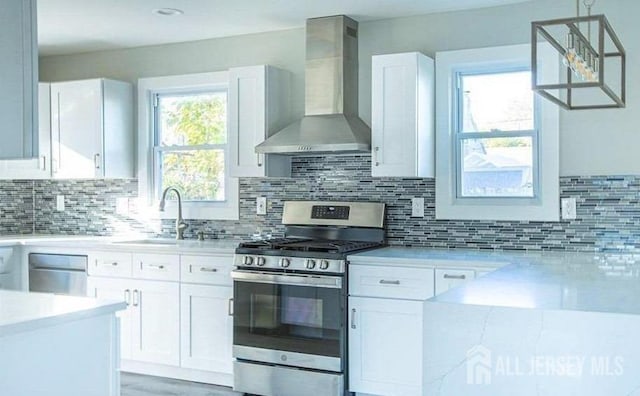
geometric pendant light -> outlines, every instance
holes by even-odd
[[[587,11],[587,16],[580,16],[580,2],[576,0],[576,17],[532,22],[531,55],[532,89],[541,96],[568,110],[619,108],[625,107],[626,95],[626,56],[625,51],[618,37],[604,15],[591,15],[591,8],[596,0],[584,0],[583,4]],[[560,74],[554,73],[549,74],[557,77],[551,81],[546,78],[542,70],[548,61],[547,57],[560,57],[563,65]]]

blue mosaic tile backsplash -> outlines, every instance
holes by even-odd
[[[189,221],[188,238],[201,230],[213,238],[246,238],[257,231],[280,236],[284,228],[279,224],[283,201],[296,199],[378,201],[387,203],[387,236],[389,245],[397,245],[448,248],[591,251],[606,249],[640,250],[640,176],[564,177],[560,180],[561,197],[575,197],[577,201],[577,220],[550,222],[511,221],[451,221],[435,220],[435,183],[433,179],[373,178],[370,174],[370,156],[366,155],[296,157],[293,162],[292,178],[244,178],[240,180],[240,221]],[[42,233],[109,235],[134,231],[156,236],[172,237],[173,221],[149,221],[139,218],[134,207],[129,217],[116,214],[116,197],[137,197],[137,180],[80,180],[76,181],[0,181],[0,233],[8,234],[37,232]],[[412,197],[425,197],[425,218],[410,218]],[[268,200],[268,215],[262,216],[255,215],[255,198],[264,195]],[[66,212],[55,212],[55,197],[62,193],[67,197]]]

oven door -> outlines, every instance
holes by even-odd
[[[234,280],[234,357],[241,359],[315,369],[339,372],[343,370],[342,361],[345,345],[345,297],[342,286],[343,278],[339,276],[325,276],[236,270],[231,273]]]

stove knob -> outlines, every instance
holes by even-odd
[[[280,261],[280,267],[285,268],[290,266],[290,259],[288,258],[281,258]]]
[[[316,262],[315,260],[311,259],[307,259],[306,263],[306,267],[307,269],[311,269],[315,268]]]
[[[266,263],[266,259],[263,257],[258,257],[257,260],[257,265],[260,266],[264,266]]]
[[[329,267],[329,262],[327,260],[323,260],[320,262],[320,266],[319,266],[321,270],[327,270]]]
[[[245,265],[252,265],[254,260],[255,259],[251,256],[244,256],[243,263]]]

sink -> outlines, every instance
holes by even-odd
[[[118,244],[139,245],[155,245],[174,246],[180,243],[185,241],[180,241],[173,239],[168,239],[159,238],[155,239],[146,239],[138,240],[124,241],[114,242]]]

